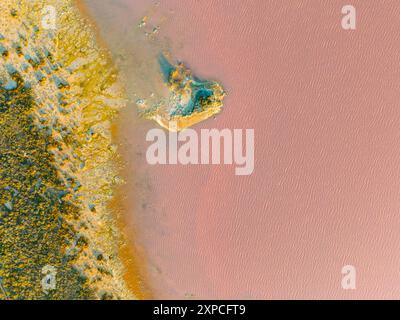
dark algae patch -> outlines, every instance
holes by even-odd
[[[49,148],[57,146],[56,143],[45,129],[38,129],[32,115],[35,105],[29,86],[25,86],[20,76],[16,74],[12,76],[17,88],[7,90],[3,84],[0,88],[0,247],[0,278],[4,292],[0,289],[0,299],[89,299],[95,296],[90,289],[85,276],[75,269],[73,265],[81,248],[85,246],[85,241],[79,240],[73,227],[69,222],[79,219],[79,208],[68,200],[69,189],[59,177]],[[45,293],[41,282],[45,276],[43,270],[47,265],[56,269],[55,279],[56,288]]]

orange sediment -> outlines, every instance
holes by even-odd
[[[117,225],[121,233],[121,237],[119,247],[119,256],[124,268],[123,277],[124,281],[130,292],[132,292],[137,299],[148,299],[152,297],[151,293],[145,281],[145,269],[146,261],[143,253],[139,253],[138,249],[133,246],[131,240],[127,240],[127,238],[131,239],[132,231],[127,232],[123,218],[124,213],[127,209],[123,207],[123,186],[116,189],[112,200],[110,201],[109,206],[110,210],[115,213]],[[107,44],[103,40],[97,27],[88,11],[86,6],[82,0],[74,0],[78,9],[88,22],[94,32],[98,44],[107,50]],[[118,141],[118,119],[111,125],[111,132],[113,141]],[[119,173],[124,176],[122,168]],[[121,163],[119,158],[120,167],[124,167]]]

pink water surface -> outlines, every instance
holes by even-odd
[[[146,130],[153,127],[154,123],[141,123],[133,128],[126,119],[125,140],[129,157],[136,159],[130,169],[137,174],[131,190],[132,212],[127,213],[127,219],[137,230],[134,240],[145,250],[149,263],[149,282],[156,298],[400,298],[400,129],[400,32],[400,2],[351,1],[357,10],[357,31],[344,31],[340,25],[343,1],[213,0],[160,1],[160,9],[170,13],[161,30],[160,37],[169,37],[174,56],[186,62],[200,76],[220,81],[228,92],[224,112],[215,119],[204,122],[194,128],[255,128],[255,170],[251,176],[235,176],[232,166],[150,166],[145,163]],[[355,265],[357,272],[357,290],[341,289],[342,267],[348,264]],[[126,0],[127,8],[134,10],[134,3]]]

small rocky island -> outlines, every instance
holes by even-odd
[[[145,118],[155,120],[158,124],[167,129],[173,131],[179,131],[189,127],[197,123],[207,119],[221,111],[223,104],[223,99],[226,94],[221,85],[214,81],[202,80],[193,75],[190,69],[180,62],[175,65],[170,63],[164,54],[160,54],[158,60],[164,82],[168,88],[169,96],[163,101],[155,106],[151,107],[145,114]]]

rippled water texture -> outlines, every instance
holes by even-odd
[[[344,31],[340,25],[342,1],[236,1],[232,0],[198,1],[160,1],[160,26],[155,43],[142,45],[132,30],[153,7],[151,1],[87,1],[90,10],[126,79],[131,106],[121,121],[120,135],[124,156],[129,162],[126,167],[128,181],[125,201],[128,206],[126,221],[132,233],[132,240],[147,257],[148,279],[156,298],[393,298],[400,296],[400,290],[395,279],[399,279],[400,251],[398,206],[400,197],[399,138],[398,129],[400,125],[398,78],[400,63],[398,45],[400,4],[388,0],[384,4],[353,0],[358,16],[357,31]],[[194,128],[255,128],[255,171],[250,177],[238,177],[226,166],[147,166],[145,159],[145,133],[155,124],[135,119],[134,94],[141,90],[158,93],[157,72],[152,63],[158,45],[169,48],[174,56],[186,62],[201,77],[220,81],[228,93],[223,111],[216,119],[203,122]],[[346,263],[357,267],[357,291],[341,290],[341,269]]]

